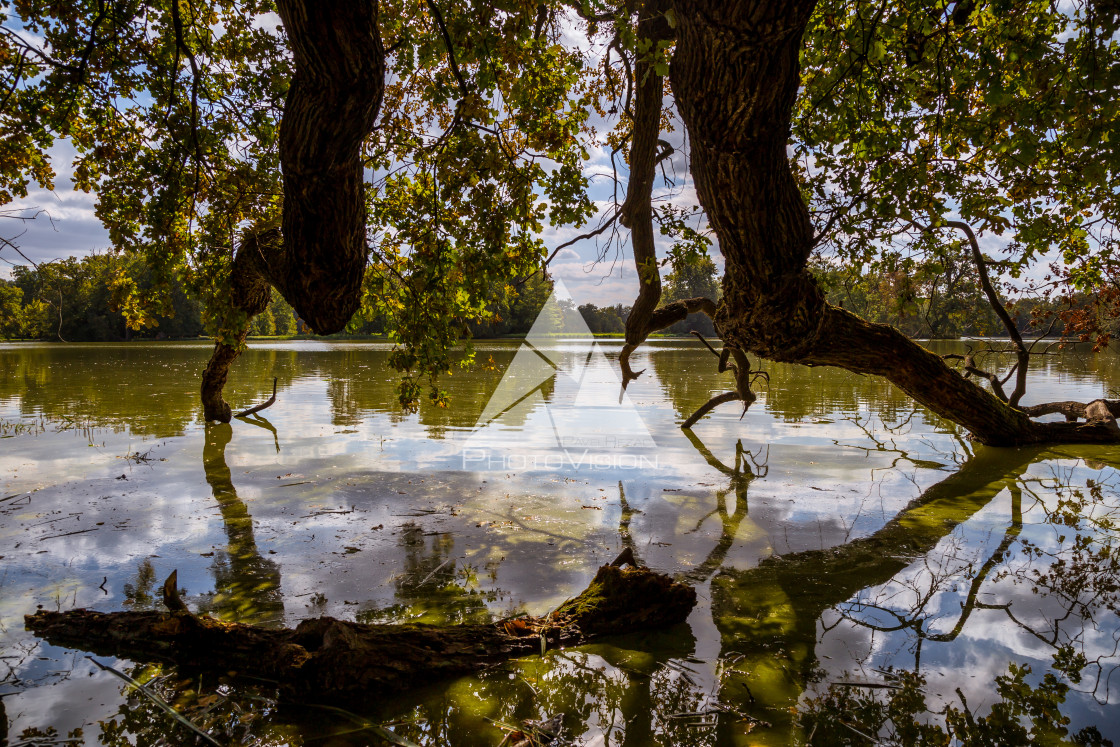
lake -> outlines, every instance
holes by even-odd
[[[1047,692],[1047,673],[1070,687],[1060,708],[1070,730],[1120,741],[1117,556],[1120,551],[1120,447],[993,449],[972,444],[954,426],[918,408],[884,381],[836,371],[769,364],[755,405],[726,404],[685,433],[678,425],[711,396],[731,387],[710,352],[691,340],[651,340],[634,359],[643,374],[620,400],[615,366],[620,340],[560,339],[528,350],[517,342],[477,343],[477,365],[443,379],[451,405],[401,413],[384,343],[256,341],[235,365],[225,393],[235,410],[265,401],[277,379],[277,403],[251,419],[207,427],[200,420],[197,391],[210,344],[0,344],[0,699],[13,743],[40,735],[97,744],[187,743],[192,737],[147,699],[79,652],[46,645],[23,630],[23,616],[38,608],[157,609],[162,581],[174,569],[191,607],[225,619],[280,626],[322,614],[368,622],[464,622],[547,612],[583,589],[599,567],[630,546],[642,563],[694,585],[700,599],[686,625],[520,660],[348,712],[324,704],[278,705],[269,684],[97,658],[144,683],[226,744],[377,744],[371,722],[422,745],[499,745],[509,726],[562,713],[565,745],[722,745],[866,742],[852,712],[914,685],[934,714],[948,705],[981,716],[1014,689],[1012,665],[1029,692]],[[1035,364],[1024,403],[1118,395],[1120,356],[1066,349]],[[964,343],[930,343],[937,352],[963,351]]]

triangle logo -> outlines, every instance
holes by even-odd
[[[636,456],[657,447],[636,406],[624,392],[620,401],[621,383],[610,360],[603,354],[562,281],[555,279],[552,292],[487,403],[463,449],[463,466],[468,469],[525,469],[596,464],[599,468],[642,463]]]

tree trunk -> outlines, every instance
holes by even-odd
[[[234,259],[230,277],[231,309],[222,326],[233,331],[233,340],[219,338],[203,373],[201,391],[205,420],[229,423],[233,411],[222,395],[230,367],[244,347],[252,318],[266,309],[271,299],[271,268],[284,264],[283,240],[279,231],[272,229],[256,233],[246,233]]]
[[[131,612],[102,613],[81,609],[64,612],[39,611],[24,618],[27,629],[52,643],[139,661],[156,660],[208,671],[231,672],[278,681],[282,698],[300,702],[362,702],[378,695],[394,693],[472,671],[493,663],[542,651],[542,637],[550,647],[580,645],[599,637],[669,626],[683,622],[696,603],[695,590],[648,569],[602,566],[586,590],[545,617],[522,616],[489,624],[436,626],[419,624],[367,625],[325,617],[303,621],[296,629],[267,629],[196,616],[188,612],[175,591],[175,573],[165,585],[165,602],[171,612]]]
[[[620,211],[620,222],[631,231],[631,243],[639,281],[639,294],[625,323],[625,345],[620,355],[624,388],[642,373],[633,371],[629,362],[631,354],[646,338],[651,330],[649,319],[659,305],[662,293],[660,267],[657,261],[651,199],[657,161],[658,136],[660,132],[664,84],[662,76],[657,74],[650,55],[637,55],[634,73],[637,84],[634,100],[629,161],[630,171],[625,199]],[[657,50],[660,41],[671,38],[671,30],[664,16],[663,3],[658,0],[645,0],[638,14],[637,37],[650,40],[652,50]]]
[[[362,279],[367,262],[366,222],[362,146],[372,129],[381,104],[385,72],[384,53],[378,27],[378,0],[278,0],[277,5],[294,56],[295,70],[285,104],[280,131],[280,159],[284,183],[283,234],[273,231],[247,236],[237,252],[231,276],[233,316],[224,326],[233,331],[233,340],[219,340],[203,375],[202,398],[206,421],[230,422],[231,408],[221,397],[230,366],[241,352],[251,319],[266,308],[274,285],[313,331],[324,335],[342,330],[360,305]]]
[[[799,83],[799,55],[804,30],[816,1],[810,0],[776,3],[759,0],[704,0],[676,3],[677,45],[669,73],[676,101],[690,137],[692,166],[698,196],[716,234],[726,262],[722,301],[715,316],[724,344],[777,361],[830,366],[884,376],[933,412],[966,428],[980,442],[992,445],[1013,445],[1051,441],[1086,442],[1120,442],[1118,431],[1099,417],[1084,423],[1038,423],[959,374],[939,358],[890,327],[868,323],[828,303],[806,265],[815,241],[809,215],[787,156],[791,116]]]
[[[372,129],[382,101],[385,71],[384,53],[378,26],[378,0],[278,0],[277,5],[294,56],[295,71],[286,101],[280,131],[280,155],[284,186],[283,230],[285,263],[270,272],[273,282],[310,328],[321,335],[340,331],[359,307],[361,284],[367,262],[366,222],[362,146]]]

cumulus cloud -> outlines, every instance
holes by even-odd
[[[83,256],[110,246],[108,233],[95,214],[95,196],[74,189],[72,185],[72,163],[76,154],[69,142],[61,141],[48,153],[56,170],[55,190],[29,189],[27,198],[15,200],[3,208],[12,214],[37,215],[33,221],[0,220],[0,235],[16,244],[27,258],[38,263],[70,256]],[[27,263],[9,248],[0,249],[0,276],[9,278],[12,266]]]

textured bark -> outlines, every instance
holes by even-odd
[[[236,326],[236,332],[233,341],[219,339],[203,373],[201,391],[205,420],[227,423],[231,420],[231,408],[222,395],[230,367],[243,349],[252,317],[263,312],[271,299],[271,268],[284,264],[283,240],[279,231],[274,229],[255,233],[247,232],[236,254],[230,276],[231,312],[232,318],[226,320],[226,326]]]
[[[247,323],[236,341],[236,346],[221,342],[217,343],[202,375],[201,392],[204,418],[208,422],[215,421],[223,423],[231,422],[232,408],[223,398],[222,394],[232,362],[240,355],[240,346],[244,344],[248,329]]]
[[[202,397],[205,419],[229,422],[230,411],[221,394],[230,366],[241,351],[251,318],[265,309],[274,285],[314,332],[325,335],[341,330],[359,307],[367,253],[362,145],[372,128],[381,105],[385,72],[384,52],[377,24],[378,0],[278,0],[277,5],[292,50],[295,68],[281,121],[279,150],[284,186],[283,233],[272,231],[246,239],[236,253],[231,281],[237,332],[232,341],[218,343],[203,376]]]
[[[677,44],[669,73],[676,101],[690,137],[692,165],[698,196],[716,234],[725,259],[724,294],[714,319],[725,345],[777,361],[836,366],[856,372],[883,376],[938,415],[964,426],[980,442],[993,445],[1014,445],[1051,441],[1088,442],[1120,442],[1117,431],[1099,419],[1081,423],[1038,423],[959,374],[939,358],[888,326],[871,324],[828,304],[806,265],[815,240],[807,211],[787,156],[791,116],[799,82],[799,55],[804,29],[816,2],[809,0],[778,3],[755,0],[700,0],[674,3],[678,23]]]
[[[1060,401],[1025,407],[1021,409],[1032,417],[1061,413],[1069,420],[1073,421],[1079,418],[1087,418],[1087,404],[1074,401]],[[1103,403],[1109,414],[1114,419],[1120,417],[1120,400],[1096,400]]]
[[[360,305],[360,287],[367,261],[366,224],[361,147],[372,128],[381,104],[385,72],[384,52],[377,23],[378,0],[278,0],[277,5],[294,56],[295,72],[286,101],[280,131],[280,155],[284,184],[283,230],[286,262],[270,272],[275,284],[312,330],[323,335],[342,329]]]
[[[796,360],[815,339],[824,297],[805,266],[814,240],[809,217],[786,156],[791,114],[799,81],[798,57],[802,32],[815,3],[811,2],[677,2],[677,45],[669,74],[678,106],[691,138],[691,167],[699,196],[725,255],[724,300],[715,318],[725,342],[776,360]]]
[[[637,84],[635,95],[629,163],[630,171],[626,196],[620,212],[620,221],[631,231],[631,241],[639,282],[639,294],[626,321],[625,336],[626,343],[620,354],[624,388],[641,373],[631,370],[629,357],[654,328],[650,320],[660,302],[662,291],[660,272],[656,252],[651,199],[657,161],[657,151],[663,100],[664,80],[655,70],[648,55],[639,55],[634,72]],[[652,49],[657,49],[657,42],[671,38],[671,30],[663,15],[664,1],[648,0],[640,7],[637,28],[637,38],[651,40]]]
[[[603,566],[585,591],[545,617],[521,617],[484,625],[365,625],[326,617],[304,621],[295,629],[267,629],[197,617],[186,611],[173,592],[173,578],[165,587],[165,602],[172,612],[130,612],[102,613],[81,609],[64,612],[41,611],[25,617],[26,628],[52,643],[139,661],[162,661],[208,671],[234,672],[280,682],[281,696],[289,700],[362,702],[373,696],[398,692],[476,670],[489,664],[541,652],[541,637],[552,647],[583,644],[598,637],[669,626],[685,621],[697,598],[693,589],[647,569]]]

